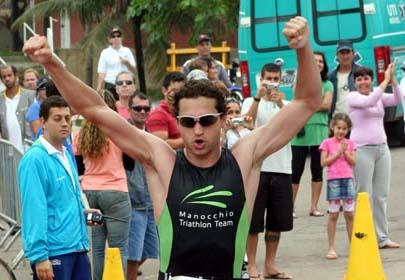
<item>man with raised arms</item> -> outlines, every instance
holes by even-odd
[[[273,118],[272,122],[255,130],[250,134],[242,139],[230,150],[220,148],[221,126],[225,124],[224,107],[224,100],[212,82],[201,80],[188,82],[174,97],[173,106],[173,113],[177,118],[185,148],[176,152],[165,141],[132,126],[107,107],[96,92],[67,71],[53,56],[47,45],[45,37],[35,36],[26,42],[23,51],[30,56],[33,61],[43,64],[66,100],[75,110],[94,123],[127,154],[139,160],[144,167],[152,200],[160,238],[160,266],[159,279],[168,279],[178,276],[185,276],[206,279],[236,279],[241,277],[241,269],[245,250],[250,218],[257,190],[262,160],[282,147],[298,132],[308,119],[320,107],[321,97],[321,83],[309,41],[309,32],[307,21],[301,17],[296,17],[287,22],[283,31],[290,47],[296,49],[298,61],[297,90],[294,100],[286,106]]]

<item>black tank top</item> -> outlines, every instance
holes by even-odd
[[[181,275],[186,276],[201,277],[207,279],[227,279],[240,278],[249,225],[242,176],[237,162],[229,150],[223,148],[220,158],[216,164],[208,168],[200,168],[193,165],[186,159],[183,151],[178,151],[174,168],[170,182],[166,204],[158,223],[158,228],[160,243],[160,271],[175,276]]]

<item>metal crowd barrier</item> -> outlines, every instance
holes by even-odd
[[[18,165],[21,158],[22,154],[12,143],[3,139],[0,139],[0,212],[4,214],[15,221],[19,226],[21,223],[21,207],[20,198],[18,190],[17,173]]]

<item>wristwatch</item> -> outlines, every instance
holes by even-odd
[[[255,96],[253,97],[254,101],[259,102],[260,102],[261,98],[259,98]]]

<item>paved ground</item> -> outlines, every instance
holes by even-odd
[[[282,236],[277,261],[279,268],[291,274],[298,280],[318,280],[322,279],[335,280],[342,280],[347,267],[348,247],[343,217],[339,220],[337,232],[337,251],[340,257],[335,261],[326,260],[325,255],[327,251],[327,240],[326,229],[327,217],[315,218],[308,215],[310,188],[309,164],[304,175],[302,186],[298,195],[297,210],[298,217],[295,221],[294,230]],[[404,203],[405,199],[404,182],[405,148],[397,148],[392,150],[393,173],[388,208],[391,238],[401,244],[403,248],[396,250],[384,250],[380,251],[386,278],[390,280],[399,280],[404,279],[405,247],[405,208]],[[158,261],[149,261],[142,267],[143,275],[139,279],[156,279],[156,274],[158,267]],[[17,279],[29,279],[30,266],[24,263],[16,269]],[[263,238],[261,238],[258,255],[259,263],[263,263],[264,253]],[[326,194],[322,193],[321,208],[326,210],[327,205],[324,199]],[[1,256],[10,259],[13,253],[0,252]]]

